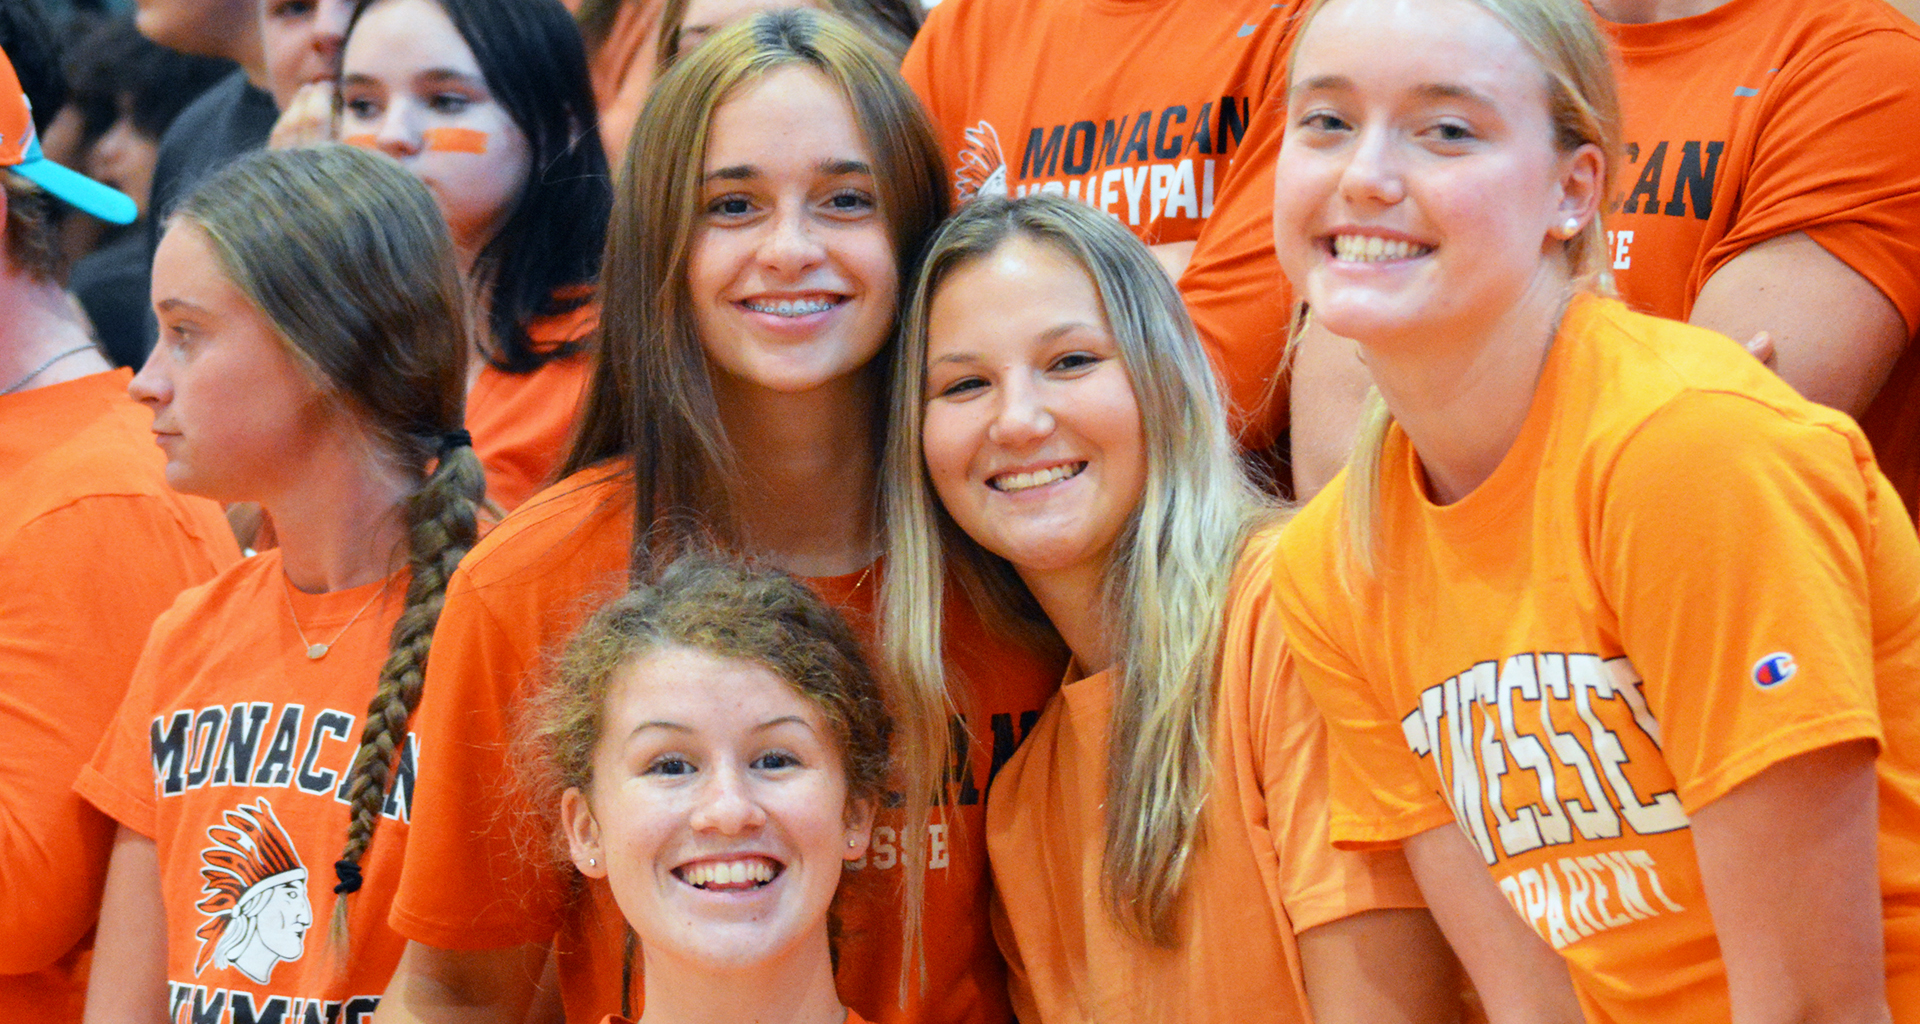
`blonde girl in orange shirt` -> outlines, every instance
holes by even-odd
[[[896,366],[888,486],[891,575],[884,593],[883,650],[901,677],[941,680],[942,579],[951,571],[1008,629],[1072,651],[1068,681],[990,791],[987,835],[997,888],[996,932],[1012,966],[1015,1012],[1024,1020],[1236,1021],[1250,1011],[1288,1021],[1388,1020],[1449,1021],[1459,1012],[1452,961],[1397,859],[1333,853],[1324,842],[1320,724],[1288,669],[1282,639],[1260,616],[1277,517],[1242,475],[1212,376],[1177,294],[1147,249],[1111,218],[1065,198],[974,199],[936,237],[916,289]]]

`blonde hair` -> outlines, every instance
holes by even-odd
[[[1621,113],[1609,48],[1589,9],[1578,0],[1467,0],[1493,16],[1531,53],[1545,75],[1549,115],[1556,149],[1566,154],[1592,144],[1602,155],[1602,176],[1597,192],[1603,199],[1612,194],[1612,180],[1621,146]],[[1383,455],[1393,418],[1376,389],[1369,389],[1346,475],[1342,512],[1347,531],[1340,558],[1348,570],[1371,576],[1377,569],[1377,528]],[[1611,296],[1614,292],[1604,225],[1598,211],[1579,233],[1563,241],[1563,255],[1570,282],[1577,289]],[[1317,0],[1302,17],[1301,28],[1295,38],[1295,53],[1314,16],[1332,0]]]
[[[922,454],[929,321],[935,293],[953,272],[1019,238],[1051,247],[1084,268],[1095,286],[1140,408],[1146,469],[1145,492],[1117,541],[1103,601],[1117,640],[1114,711],[1108,742],[1102,894],[1119,924],[1137,937],[1164,946],[1175,939],[1178,907],[1210,782],[1215,693],[1229,579],[1249,531],[1274,515],[1241,467],[1212,371],[1176,289],[1145,247],[1109,216],[1065,198],[1037,195],[1016,200],[985,196],[971,201],[936,235],[909,306],[890,400],[895,429],[885,456],[889,575],[883,586],[881,648],[889,672],[927,708],[945,705],[947,684],[942,624],[943,581],[949,571],[990,621],[1058,640],[1013,566],[968,538],[936,500]],[[930,722],[902,726],[929,730]]]
[[[372,841],[411,716],[421,697],[428,653],[450,575],[477,535],[477,509],[485,491],[482,468],[470,445],[447,442],[463,428],[468,338],[462,287],[446,227],[430,194],[410,173],[384,157],[345,145],[250,153],[198,187],[171,218],[200,229],[211,243],[225,274],[267,319],[311,380],[374,435],[384,457],[413,474],[419,485],[402,503],[410,573],[404,607],[393,628],[346,788],[350,825],[337,871],[333,938],[345,962],[347,901],[360,884],[359,861]]]
[[[820,8],[844,19],[865,33],[866,37],[890,57],[895,67],[899,66],[924,20],[924,11],[919,0],[819,0]],[[665,0],[661,9],[656,43],[654,75],[663,76],[684,54],[680,48],[680,34],[692,0]],[[794,0],[794,6],[803,5],[807,0]]]

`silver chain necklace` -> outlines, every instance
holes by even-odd
[[[18,391],[48,369],[58,362],[69,357],[96,348],[90,343],[66,350],[55,355],[27,374],[0,392],[0,397],[10,395]]]

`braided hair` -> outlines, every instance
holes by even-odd
[[[174,217],[204,230],[228,277],[271,322],[291,354],[328,398],[356,417],[375,439],[381,457],[407,470],[419,484],[402,502],[410,580],[349,775],[350,827],[336,868],[334,942],[345,953],[347,898],[361,886],[360,863],[373,839],[411,716],[419,703],[429,648],[452,570],[476,539],[485,477],[463,427],[469,339],[459,275],[447,229],[427,189],[400,166],[378,155],[339,145],[251,153],[211,178],[182,203]]]

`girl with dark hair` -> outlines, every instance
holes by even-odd
[[[475,537],[483,473],[461,427],[466,349],[461,289],[444,225],[425,189],[389,162],[341,145],[251,154],[206,183],[174,213],[157,255],[153,293],[162,339],[129,391],[150,408],[171,485],[222,502],[257,502],[274,518],[279,544],[185,594],[155,624],[123,705],[76,789],[120,824],[108,873],[87,1009],[88,1021],[170,1020],[185,1002],[297,1017],[301,1006],[346,1004],[348,1017],[370,1013],[404,946],[385,920],[411,810],[417,743],[408,733],[448,577]],[[315,940],[308,929],[331,922],[332,942]]]
[[[399,161],[429,186],[447,219],[477,322],[467,417],[495,502],[511,509],[548,481],[564,450],[588,371],[587,341],[598,315],[593,299],[611,200],[608,165],[596,131],[593,98],[578,30],[556,0],[368,0],[357,8],[346,39],[339,90],[341,139],[351,144],[375,148]]]
[[[626,926],[604,882],[525,857],[528,840],[499,805],[515,776],[505,756],[526,696],[547,685],[546,657],[596,604],[644,580],[692,539],[753,555],[801,577],[866,633],[880,580],[878,462],[886,431],[882,398],[901,285],[945,211],[943,170],[924,116],[887,58],[846,21],[816,11],[787,9],[732,26],[691,53],[658,83],[631,141],[610,234],[600,355],[565,480],[511,515],[463,565],[452,587],[419,729],[430,757],[392,921],[414,942],[382,1010],[392,1019],[472,1019],[476,1003],[499,1019],[519,1021],[552,948],[568,1019],[597,1021],[642,995],[625,942]],[[872,1021],[1006,1022],[1005,980],[986,916],[982,799],[990,776],[1055,686],[1057,662],[1010,650],[959,601],[949,623],[956,692],[889,692],[899,731],[895,800],[883,801],[870,851],[846,894],[838,992]],[[922,906],[928,923],[924,958],[917,949]]]

